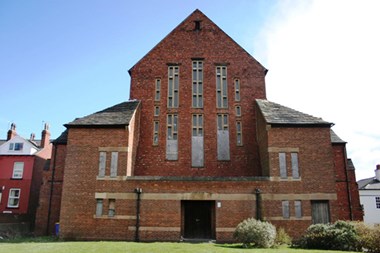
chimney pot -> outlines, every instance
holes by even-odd
[[[379,182],[380,180],[380,165],[379,163],[376,167],[375,173],[375,177]]]
[[[17,135],[16,128],[16,124],[12,123],[10,128],[7,133],[7,141],[11,139]]]

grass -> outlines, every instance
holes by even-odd
[[[282,246],[276,249],[244,249],[236,244],[223,244],[201,243],[197,244],[187,243],[163,243],[159,242],[153,243],[116,242],[103,241],[97,242],[63,242],[55,241],[51,238],[34,238],[26,239],[24,238],[0,243],[0,252],[15,253],[22,253],[26,252],[31,253],[101,253],[105,252],[110,253],[185,253],[262,253],[266,252],[279,253],[297,253],[308,252],[312,253],[323,252],[331,252],[340,253],[343,251],[330,251],[314,250],[294,249],[284,246]]]

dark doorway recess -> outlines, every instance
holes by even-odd
[[[195,239],[215,239],[215,201],[182,201],[182,229],[182,233],[184,238]]]

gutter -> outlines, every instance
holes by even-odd
[[[139,242],[140,240],[139,236],[140,218],[140,206],[141,198],[142,188],[137,188],[133,191],[137,194],[136,203],[136,221],[135,238],[135,242]]]

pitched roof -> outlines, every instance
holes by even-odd
[[[62,132],[60,136],[51,143],[55,144],[67,144],[68,135],[68,131],[67,129],[63,132]]]
[[[323,120],[323,119],[306,114],[298,111],[267,100],[261,99],[256,99],[256,102],[265,120],[268,124],[277,125],[286,125],[309,126],[324,126],[329,127],[333,124]]]
[[[338,143],[344,144],[348,142],[343,141],[332,129],[330,130],[331,136],[331,142],[333,143],[340,144]]]
[[[372,178],[368,178],[357,181],[359,190],[380,190],[380,181],[375,178],[376,177],[370,177]]]
[[[78,118],[71,122],[64,125],[68,128],[81,127],[86,127],[90,126],[95,127],[106,127],[125,126],[129,124],[129,122],[139,103],[140,102],[136,100],[132,100],[134,101],[129,101],[118,104],[103,110],[87,116],[80,118]]]
[[[222,45],[228,43],[232,43],[236,45],[252,60],[257,64],[262,71],[266,74],[268,70],[251,55],[234,40],[200,10],[196,9],[167,35],[129,70],[130,76],[132,72],[142,61],[146,60],[152,55],[154,51],[164,45],[167,45],[169,50],[173,52],[177,51],[179,53],[174,55],[182,55],[184,51],[191,51],[194,58],[200,57],[200,58],[204,57],[203,54],[197,55],[197,53],[202,52],[205,44],[213,43],[216,49],[215,43]],[[179,38],[184,39],[191,41],[195,41],[192,47],[183,48],[182,43],[173,43],[177,37],[177,32],[180,32],[182,34]],[[197,32],[190,32],[193,31],[197,31],[193,25],[189,26],[189,23],[193,24],[195,20],[202,23],[202,28],[201,28],[203,35],[202,39],[200,39]],[[218,40],[210,41],[210,39],[218,36]],[[226,53],[222,50],[218,50],[222,54]],[[219,52],[213,52],[214,56]],[[188,36],[194,36],[192,37],[186,37]]]

